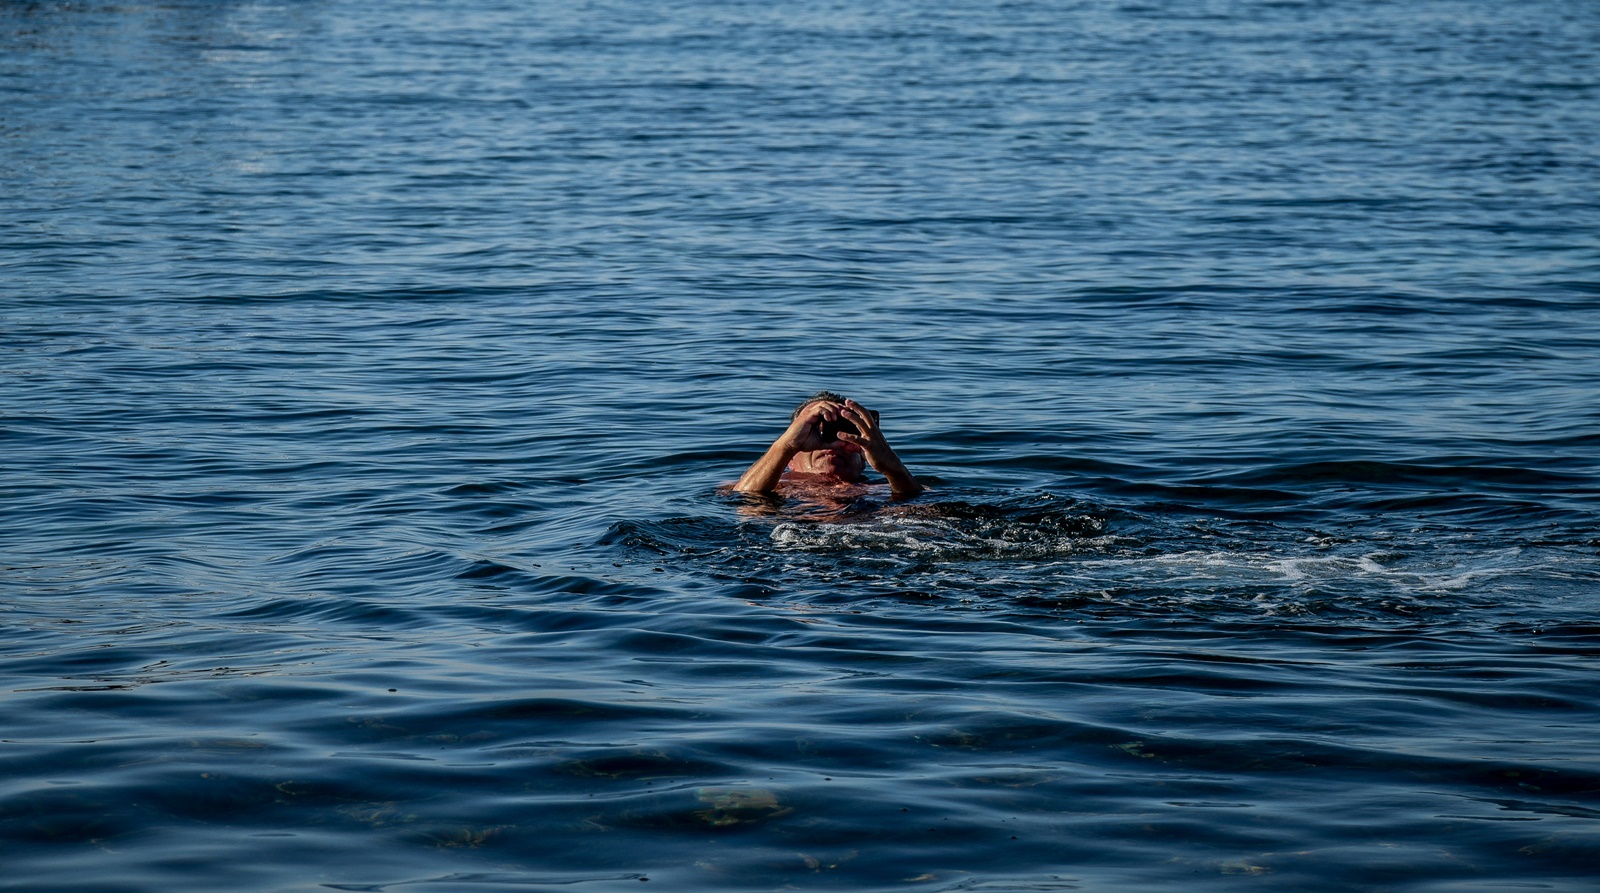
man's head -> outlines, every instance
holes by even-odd
[[[804,400],[791,414],[791,422],[807,408],[818,402],[828,402],[842,405],[846,402],[847,398],[835,392],[825,390],[821,390]],[[853,424],[846,421],[841,421],[842,428],[851,433],[859,433]],[[876,420],[880,414],[874,410],[867,410]]]
[[[820,402],[830,402],[842,405],[846,400],[844,396],[828,390],[820,390],[803,401],[791,414],[791,421],[798,417],[802,411],[813,404]]]
[[[790,470],[801,473],[829,475],[851,483],[862,480],[866,462],[860,448],[836,438],[839,431],[853,434],[860,433],[855,425],[842,418],[835,421],[824,421],[819,424],[818,433],[825,443],[824,448],[797,453],[789,463]],[[808,408],[819,402],[826,402],[844,405],[846,398],[834,392],[822,390],[803,401],[792,414],[791,420],[797,418]]]

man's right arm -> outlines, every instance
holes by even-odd
[[[786,433],[769,447],[765,454],[748,469],[735,484],[732,489],[738,492],[764,493],[774,491],[788,463],[799,450],[790,444],[790,439]]]
[[[767,493],[775,491],[778,483],[791,460],[798,452],[821,447],[815,427],[819,419],[838,417],[834,404],[819,402],[806,408],[772,444],[761,458],[756,461],[731,488],[736,492]]]

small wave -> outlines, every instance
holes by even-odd
[[[1334,532],[1265,520],[1191,517],[1151,506],[1138,511],[1044,493],[994,495],[970,490],[961,499],[881,505],[858,511],[820,515],[789,504],[742,521],[685,517],[614,524],[605,542],[696,572],[755,586],[767,596],[813,602],[888,598],[907,604],[945,603],[1102,619],[1232,616],[1253,621],[1291,619],[1407,621],[1487,611],[1486,618],[1526,605],[1585,599],[1584,587],[1600,570],[1590,550],[1536,541],[1481,542],[1474,529],[1419,525],[1398,530],[1347,528]]]
[[[971,560],[1044,559],[1103,550],[1133,541],[1105,533],[1106,519],[1089,514],[1042,517],[1030,520],[928,512],[886,515],[855,524],[778,523],[771,532],[772,542],[781,548],[821,552],[867,552],[879,559],[892,558],[928,562],[955,562]]]
[[[1279,464],[1228,476],[1227,482],[1235,485],[1291,488],[1308,484],[1346,484],[1385,487],[1421,485],[1434,492],[1443,487],[1462,487],[1474,492],[1483,488],[1547,491],[1588,486],[1592,480],[1586,475],[1532,468],[1517,467],[1467,459],[1456,459],[1422,463],[1405,463],[1378,461],[1325,461]]]

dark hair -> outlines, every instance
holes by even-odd
[[[846,398],[835,392],[824,390],[820,390],[802,402],[791,414],[791,420],[795,419],[806,407],[816,402],[825,401],[835,402],[841,404],[845,402]]]

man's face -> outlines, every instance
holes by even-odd
[[[864,455],[841,442],[836,441],[827,448],[813,451],[797,453],[790,462],[790,468],[796,472],[834,476],[849,483],[861,480],[865,466]]]

